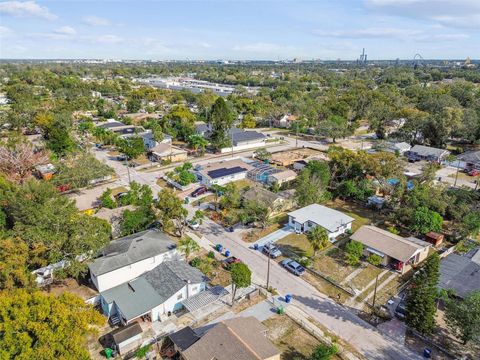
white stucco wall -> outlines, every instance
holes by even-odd
[[[220,185],[224,185],[230,182],[241,180],[246,178],[247,174],[247,172],[243,172],[231,175],[230,175],[212,180],[206,178],[202,178],[201,183],[206,186],[209,187],[215,184]]]
[[[266,146],[266,141],[264,140],[260,141],[258,141],[251,143],[246,143],[240,144],[236,146],[233,146],[233,151],[238,151],[250,149],[259,147],[263,147]],[[227,153],[232,151],[232,147],[227,147],[229,148],[223,148],[219,151],[222,153]]]
[[[92,281],[99,292],[101,292],[109,289],[138,277],[144,273],[151,270],[166,260],[177,260],[181,258],[181,256],[176,249],[174,249],[165,253],[142,260],[138,262],[115,270],[95,277],[92,273]]]
[[[300,230],[304,232],[307,232],[318,225],[316,223],[310,222],[308,221],[303,224],[303,231],[302,228],[302,224],[296,222],[292,216],[289,216],[289,226],[296,230]],[[351,230],[352,226],[352,222],[339,227],[336,231],[332,232],[331,232],[327,230],[330,242],[336,241],[335,240],[337,236],[344,234],[347,230]]]

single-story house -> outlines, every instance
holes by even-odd
[[[298,160],[293,163],[293,169],[299,171],[303,170],[308,164],[308,161],[301,159],[303,160]]]
[[[199,181],[205,186],[210,187],[215,184],[220,185],[224,185],[230,182],[241,180],[246,178],[248,173],[252,168],[252,167],[240,159],[232,159],[200,166],[196,168],[196,175]]]
[[[276,183],[280,185],[295,180],[297,176],[297,174],[294,170],[285,169],[285,170],[273,173],[268,176],[267,184],[271,184]]]
[[[193,329],[189,327],[184,328],[168,336],[162,347],[161,354],[172,356],[176,355],[183,360],[203,360],[207,359],[224,360],[280,360],[280,352],[270,341],[267,337],[267,328],[253,316],[248,317],[239,317],[226,320],[217,323],[213,325],[197,329]]]
[[[188,152],[178,147],[174,146],[170,143],[160,143],[154,147],[149,150],[149,160],[154,161],[160,162],[165,161],[177,162],[184,161],[188,158]]]
[[[169,316],[183,308],[183,301],[205,290],[206,286],[206,278],[202,272],[181,260],[174,261],[164,261],[149,271],[132,280],[128,281],[104,291],[100,292],[100,301],[103,312],[113,324],[119,323],[127,325],[140,318],[153,322],[166,320]]]
[[[469,170],[476,169],[480,170],[480,150],[478,151],[472,151],[466,152],[457,156],[457,160],[459,160],[464,163],[464,168],[469,171]]]
[[[383,197],[378,196],[376,195],[372,195],[374,196],[370,196],[367,200],[367,206],[374,207],[378,209],[380,209],[384,206],[386,199]]]
[[[242,200],[247,201],[257,201],[266,206],[270,209],[272,216],[289,209],[293,206],[293,202],[291,199],[287,199],[281,196],[281,194],[270,191],[260,186],[252,186],[242,194]]]
[[[411,149],[411,145],[405,142],[396,142],[398,143],[393,143],[388,147],[388,151],[395,153],[397,153],[397,151],[400,155],[404,155],[403,154]]]
[[[297,120],[297,118],[295,115],[285,114],[279,118],[274,120],[274,126],[284,128],[289,128],[293,122]]]
[[[457,296],[464,299],[470,292],[480,289],[480,248],[464,255],[455,254],[455,253],[450,254],[441,260],[440,265],[440,271],[439,288],[447,290],[451,289],[455,290]]]
[[[163,232],[155,229],[151,229],[111,241],[107,246],[100,251],[99,255],[89,266],[91,280],[99,292],[105,291],[116,286],[136,278],[144,273],[153,269],[164,261],[181,259],[181,256],[176,248],[176,244]]]
[[[107,121],[98,123],[97,126],[106,130],[111,130],[118,127],[121,127],[128,126],[123,123],[119,121],[117,121],[113,119],[107,119]]]
[[[208,138],[208,136],[211,130],[211,126],[209,124],[202,122],[196,122],[195,125],[195,133],[198,135],[205,136],[203,137]]]
[[[427,258],[431,244],[413,237],[405,238],[374,226],[370,225],[364,225],[357,230],[351,237],[351,239],[359,242],[364,245],[364,255],[369,256],[375,254],[382,258],[381,266],[391,266],[403,274]]]
[[[126,354],[130,351],[134,350],[140,346],[142,342],[142,338],[143,330],[138,322],[135,322],[127,326],[116,330],[109,334],[111,337],[111,343],[112,349],[117,350],[118,354],[122,355]]]
[[[427,146],[421,145],[415,145],[409,150],[404,153],[408,159],[421,160],[425,160],[429,161],[440,162],[446,158],[450,153],[448,150],[435,148]]]
[[[320,226],[327,230],[329,239],[331,241],[335,241],[336,237],[343,234],[351,229],[354,218],[344,214],[342,212],[317,204],[312,204],[289,213],[288,214],[288,223],[295,231],[306,232],[315,227]]]
[[[231,140],[234,151],[243,150],[265,146],[267,137],[263,134],[259,132],[252,130],[247,131],[239,128],[232,127],[228,131],[227,137]],[[232,151],[232,147],[228,147],[226,148],[222,148],[221,151],[222,153]]]

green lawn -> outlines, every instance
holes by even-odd
[[[384,220],[384,216],[377,212],[362,205],[351,202],[343,201],[338,199],[327,203],[324,205],[328,207],[342,212],[349,216],[355,219],[352,225],[352,231],[354,232],[360,227],[364,225],[368,225],[372,223],[380,220]]]
[[[300,258],[305,256],[309,257],[313,256],[313,251],[307,238],[306,234],[298,234],[292,233],[281,239],[276,243],[283,250],[297,254]]]
[[[368,264],[364,269],[353,278],[350,282],[353,287],[359,290],[363,290],[365,286],[367,286],[376,276],[382,272],[382,269],[379,268]]]

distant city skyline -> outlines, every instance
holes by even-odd
[[[480,0],[367,0],[311,1],[276,0],[156,1],[114,1],[32,1],[0,1],[0,58],[31,59],[78,59],[211,60],[220,59],[253,60],[315,59],[328,60],[356,60],[365,48],[369,59],[412,59],[417,52],[427,59],[480,59]]]

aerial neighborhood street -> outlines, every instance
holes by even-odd
[[[480,351],[480,62],[468,52],[478,50],[480,6],[474,1],[170,1],[86,1],[0,0],[0,360],[100,360],[104,359],[175,360],[479,360]]]

